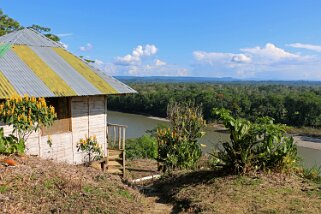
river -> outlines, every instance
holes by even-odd
[[[114,123],[118,124],[127,125],[128,127],[126,131],[126,136],[129,140],[129,138],[136,138],[141,136],[148,130],[155,128],[159,124],[163,124],[167,126],[168,122],[163,120],[159,120],[156,118],[149,117],[141,115],[123,113],[114,111],[108,111],[108,123]],[[199,141],[207,147],[203,148],[203,152],[207,153],[211,151],[219,142],[226,142],[229,138],[228,134],[216,131],[210,130],[206,130],[206,135]],[[316,165],[321,166],[321,151],[314,149],[302,147],[298,147],[298,153],[299,157],[303,159],[303,165],[306,167],[311,167]]]

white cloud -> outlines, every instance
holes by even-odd
[[[73,36],[73,33],[59,33],[61,34],[56,34],[57,36],[61,38],[66,37]]]
[[[133,50],[131,54],[128,54],[122,57],[116,57],[115,60],[115,64],[124,65],[140,65],[143,57],[148,57],[152,56],[156,54],[158,50],[156,46],[147,44],[148,45],[142,46],[144,45],[139,45],[135,48]]]
[[[207,63],[211,65],[218,63],[228,64],[235,63],[247,63],[251,62],[251,58],[248,56],[244,54],[223,53],[219,52],[210,52],[198,51],[194,51],[193,54],[196,60],[201,61],[199,62]]]
[[[79,47],[79,50],[82,51],[89,51],[93,49],[93,45],[91,43],[87,43],[86,45]]]
[[[291,47],[304,49],[318,52],[321,52],[321,45],[304,44],[300,43],[292,43],[294,44],[290,44],[286,45]]]
[[[258,46],[253,48],[244,48],[240,50],[246,54],[253,55],[258,58],[259,57],[263,59],[272,60],[276,60],[289,59],[298,58],[299,56],[295,54],[293,54],[275,46],[275,45],[271,43],[267,43],[265,46],[265,47],[262,48]]]
[[[95,65],[100,66],[104,64],[104,62],[98,59],[95,59],[94,62]]]
[[[62,48],[68,49],[68,45],[60,41],[58,43],[62,45],[64,47]]]
[[[264,47],[259,46],[251,48],[242,48],[239,53],[210,52],[200,51],[194,51],[193,54],[196,61],[193,65],[192,75],[224,77],[229,76],[235,77],[250,78],[275,79],[308,79],[313,80],[321,78],[321,58],[318,57],[289,52],[271,43],[267,43]],[[201,70],[202,74],[198,74]]]
[[[232,57],[232,61],[238,63],[250,63],[252,61],[251,57],[248,56],[244,54],[237,54]]]
[[[163,66],[167,65],[167,63],[161,60],[157,59],[155,61],[155,65],[158,66]]]

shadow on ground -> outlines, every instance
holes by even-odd
[[[191,187],[196,186],[200,184],[208,184],[214,182],[215,178],[222,177],[228,174],[222,171],[194,171],[194,172],[171,175],[168,175],[161,179],[152,183],[152,184],[146,186],[142,186],[139,188],[142,193],[148,197],[158,197],[157,203],[166,204],[172,204],[173,208],[171,213],[179,213],[183,211],[187,212],[191,211],[194,213],[200,212],[199,208],[192,206],[192,202],[186,199],[182,200],[178,200],[178,199],[174,197],[181,189],[188,186]]]

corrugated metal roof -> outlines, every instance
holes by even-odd
[[[63,47],[61,44],[51,40],[41,34],[36,32],[33,30],[28,28],[24,28],[24,29],[10,33],[0,37],[0,43],[7,43],[19,45],[35,46],[42,47]]]
[[[31,96],[40,97],[51,97],[56,96],[49,89],[34,73],[12,50],[9,50],[4,57],[0,57],[0,70],[3,74],[8,80],[15,89],[19,95],[23,95],[27,94]],[[0,85],[1,88],[1,82]]]
[[[79,95],[91,95],[100,94],[101,92],[96,88],[82,76],[68,63],[49,47],[31,47],[40,58],[53,70],[65,81],[67,85],[68,85]]]
[[[23,29],[0,37],[0,44],[12,44],[12,48],[0,58],[0,98],[5,98],[9,97],[15,93],[22,95],[27,94],[31,96],[40,97],[69,96],[116,94],[138,93],[128,86],[98,70],[79,58],[66,51],[59,43],[52,41],[44,36],[30,29]]]

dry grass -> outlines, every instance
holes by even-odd
[[[157,162],[156,160],[146,159],[138,159],[134,160],[131,160],[127,161],[126,166],[126,177],[128,180],[132,180],[140,178],[147,176],[155,175],[160,173],[161,172],[157,171]]]
[[[190,212],[193,213],[321,213],[321,186],[317,184],[293,175],[272,174],[266,175],[245,176],[225,175],[219,172],[203,171],[179,173],[165,178],[154,184],[153,187],[158,189],[162,195],[161,198],[167,199],[167,203],[173,203],[175,212],[180,213]]]
[[[60,164],[32,157],[26,157],[22,158],[14,158],[18,161],[18,166],[10,168],[10,167],[5,168],[0,166],[0,213],[142,213],[148,205],[146,200],[139,192],[124,185],[119,177],[103,173],[94,169],[81,166],[73,166],[65,164]]]

